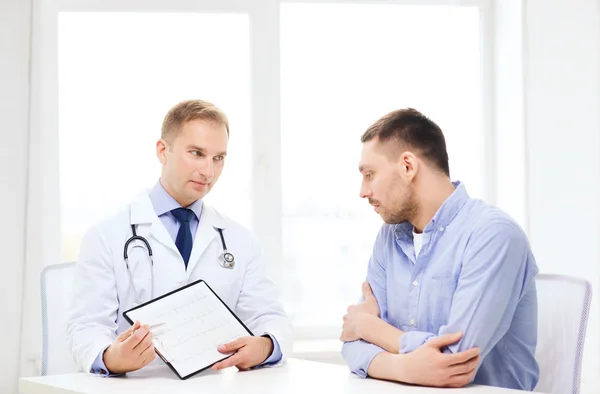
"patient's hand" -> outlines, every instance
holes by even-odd
[[[469,349],[460,353],[450,354],[443,353],[442,349],[459,341],[462,336],[461,332],[439,336],[431,339],[409,354],[395,354],[387,352],[381,352],[373,359],[368,368],[368,376],[373,378],[389,380],[425,386],[442,387],[462,387],[470,383],[475,376],[480,358],[480,354],[477,348]]]
[[[364,301],[356,305],[357,307],[362,309],[366,313],[379,317],[380,315],[380,310],[376,299],[372,292],[372,290],[368,282],[366,280],[362,285],[362,290]]]
[[[480,361],[480,353],[478,348],[472,348],[462,352],[453,354],[445,354],[441,349],[459,341],[462,337],[462,333],[455,333],[433,338],[428,341],[411,353],[405,355],[407,360],[402,369],[402,373],[406,377],[400,381],[408,383],[420,385],[440,387],[462,387],[470,383],[473,379]]]
[[[362,338],[361,333],[364,327],[371,319],[379,317],[380,313],[379,307],[376,299],[373,294],[369,283],[365,281],[362,286],[362,290],[364,301],[355,305],[348,307],[347,313],[343,318],[344,321],[340,340],[347,342],[357,340]]]

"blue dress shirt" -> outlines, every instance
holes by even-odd
[[[454,191],[443,204],[423,231],[423,243],[421,251],[416,258],[413,242],[413,226],[407,222],[396,225],[383,225],[377,237],[368,267],[367,279],[379,304],[382,320],[405,332],[401,339],[400,353],[410,353],[433,337],[462,331],[463,337],[459,342],[444,349],[445,353],[455,353],[475,347],[480,349],[481,360],[473,383],[533,391],[539,377],[539,367],[534,357],[537,339],[537,298],[534,278],[538,270],[526,236],[516,223],[500,210],[481,201],[469,197],[465,188],[460,182],[456,182]],[[384,350],[373,344],[361,340],[345,343],[341,351],[352,372],[366,378],[369,365],[375,356]]]

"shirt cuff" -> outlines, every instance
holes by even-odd
[[[110,345],[102,349],[100,353],[99,353],[91,367],[90,373],[96,374],[105,377],[112,377],[121,376],[124,374],[113,374],[109,372],[103,360],[103,356],[104,352]]]
[[[412,352],[425,343],[430,339],[437,336],[436,335],[428,332],[416,331],[408,331],[410,332],[405,332],[401,339],[399,354],[404,354]]]
[[[273,365],[279,363],[282,359],[282,354],[279,343],[278,342],[274,336],[268,333],[266,333],[261,336],[265,337],[269,337],[272,340],[273,344],[273,350],[271,354],[260,366],[264,366]]]
[[[381,348],[368,342],[360,340],[344,343],[342,349],[342,355],[350,370],[361,378],[366,378],[368,374],[368,369],[372,360],[380,353],[385,351]]]

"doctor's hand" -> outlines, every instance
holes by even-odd
[[[119,335],[116,339],[105,351],[103,356],[103,360],[110,373],[116,374],[125,373],[137,370],[150,363],[156,356],[155,350],[152,341],[152,335],[147,324],[142,326],[137,320],[134,325]]]
[[[347,313],[343,318],[342,334],[340,336],[340,340],[346,342],[354,341],[363,338],[361,333],[369,322],[371,320],[379,317],[380,313],[379,307],[376,299],[372,292],[369,282],[365,281],[362,286],[362,291],[364,300],[361,303],[348,307]]]
[[[218,363],[214,364],[211,368],[213,370],[218,370],[233,366],[235,366],[240,370],[246,370],[262,363],[272,354],[274,346],[271,338],[259,336],[249,336],[239,338],[229,343],[217,346],[218,351],[224,354],[229,354],[235,352],[232,356]]]

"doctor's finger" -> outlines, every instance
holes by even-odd
[[[153,336],[151,332],[148,332],[141,341],[138,342],[132,349],[140,353],[148,347],[152,342]]]
[[[144,365],[146,365],[153,361],[156,358],[157,354],[156,354],[153,349],[152,353],[149,354],[147,358],[144,359]]]
[[[132,349],[133,351],[138,353],[139,355],[149,347],[153,345],[153,341],[152,343],[153,338],[152,333],[148,333],[144,339],[137,345]]]
[[[224,344],[219,345],[217,349],[218,349],[219,352],[224,353],[228,353],[233,352],[237,350],[246,345],[246,337],[243,338],[239,338],[231,342]]]
[[[154,346],[152,344],[144,350],[140,355],[140,359],[143,360],[143,364],[146,365],[147,363],[146,361],[150,362],[151,361],[156,357],[156,354]]]
[[[143,341],[146,336],[150,333],[148,325],[144,325],[139,328],[140,329],[135,330],[129,338],[124,341],[124,345],[125,343],[130,349],[134,349],[139,343]]]
[[[134,331],[140,328],[141,325],[139,321],[136,321],[133,326],[132,326],[120,334],[118,335],[117,339],[121,342],[122,342],[129,338]]]
[[[242,362],[244,357],[238,354],[234,354],[234,355],[230,357],[225,360],[215,364],[211,369],[214,370],[218,370],[234,366]]]

